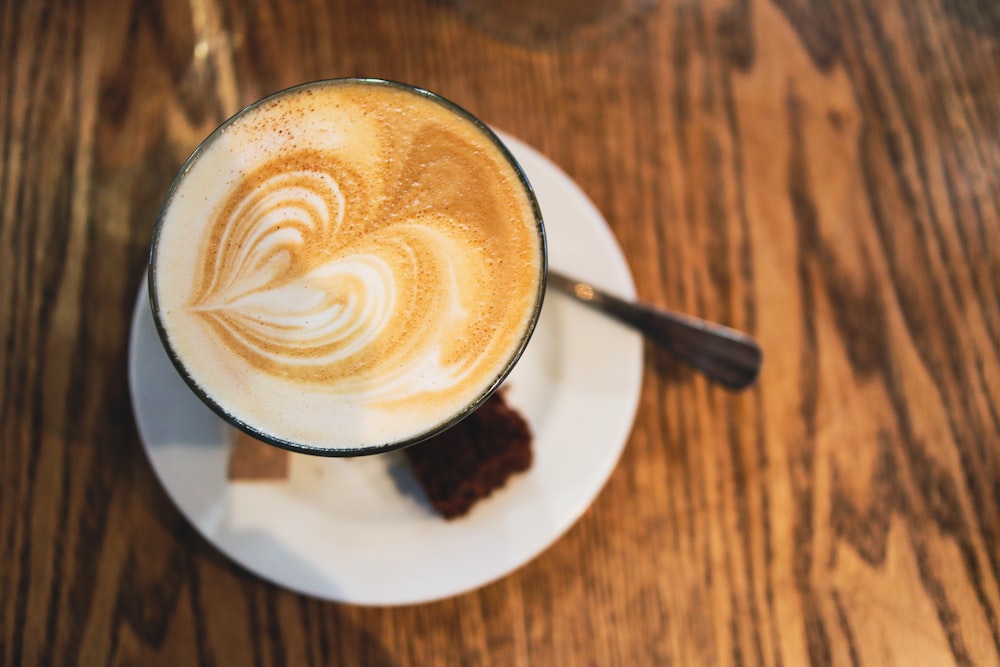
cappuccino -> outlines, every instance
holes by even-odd
[[[225,418],[264,440],[300,451],[346,455],[368,453],[418,441],[450,425],[480,404],[507,374],[527,342],[540,310],[545,272],[544,234],[534,195],[512,157],[491,132],[460,108],[424,91],[385,81],[346,79],[306,84],[265,99],[228,120],[195,151],[171,188],[158,219],[151,256],[150,289],[157,325],[170,357],[197,394]]]

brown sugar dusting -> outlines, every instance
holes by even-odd
[[[507,404],[501,392],[497,392],[474,413],[452,428],[435,437],[406,449],[405,454],[413,472],[435,510],[446,518],[453,519],[467,514],[474,505],[505,485],[511,476],[529,469],[533,461],[532,434],[527,423],[521,415]]]

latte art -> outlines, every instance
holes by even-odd
[[[425,345],[426,340],[443,340],[445,327],[468,327],[469,312],[461,304],[473,296],[461,294],[460,285],[488,285],[488,265],[467,263],[460,278],[451,259],[476,253],[475,238],[456,234],[457,221],[440,213],[404,218],[380,229],[375,220],[346,215],[346,202],[336,176],[334,155],[295,154],[287,162],[310,170],[285,172],[284,162],[266,164],[230,197],[208,231],[199,288],[190,303],[224,344],[257,370],[294,381],[319,384],[328,392],[354,392],[361,384],[387,395],[394,382],[416,368],[432,373],[438,389],[457,384],[476,357],[461,357],[446,368]],[[342,228],[346,216],[356,228],[348,234]]]
[[[518,353],[537,313],[544,257],[534,205],[517,171],[482,129],[444,104],[406,89],[374,84],[336,82],[305,88],[264,103],[224,127],[193,160],[161,214],[151,283],[165,340],[192,384],[231,419],[281,442],[310,447],[344,449],[389,445],[432,431],[478,400],[494,385]]]

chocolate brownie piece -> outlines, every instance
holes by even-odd
[[[442,434],[406,449],[405,453],[414,474],[434,508],[445,518],[452,519],[466,514],[474,504],[505,484],[511,475],[528,469],[532,462],[532,436],[528,424],[518,412],[506,404],[501,392],[497,392],[471,415]]]

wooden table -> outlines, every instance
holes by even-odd
[[[0,638],[2,664],[411,665],[890,665],[1000,665],[1000,12],[993,0],[666,0],[617,30],[532,48],[485,33],[443,0],[355,0],[138,2],[9,0],[0,4]],[[187,524],[154,478],[134,426],[126,377],[128,326],[158,205],[182,160],[224,117],[263,94],[303,81],[345,75],[379,76],[415,83],[441,93],[548,154],[581,185],[607,217],[632,266],[641,297],[750,331],[762,342],[766,365],[755,389],[729,393],[649,348],[639,414],[624,456],[601,495],[571,531],[529,565],[478,591],[436,603],[402,608],[365,608],[317,601],[272,586],[229,562]]]

